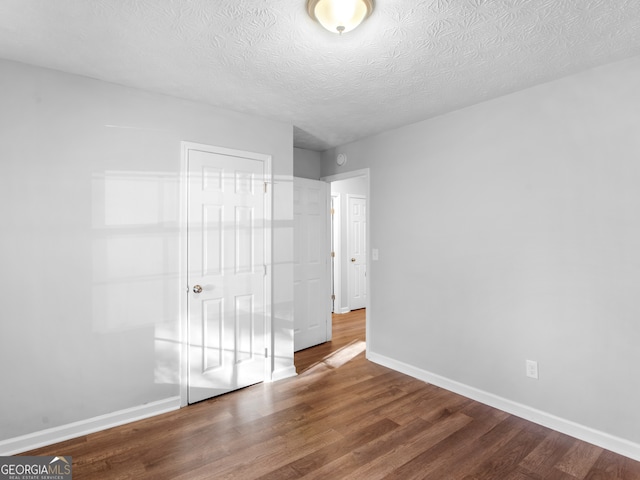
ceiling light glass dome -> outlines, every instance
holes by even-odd
[[[373,10],[373,0],[307,0],[307,9],[310,16],[321,24],[326,29],[334,33],[342,34],[350,31],[357,27],[362,21],[370,15]]]

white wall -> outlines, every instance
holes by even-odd
[[[292,184],[293,165],[292,126],[67,74],[0,61],[0,359],[2,382],[0,401],[0,440],[46,429],[179,395],[179,202],[180,142],[184,140],[273,155],[274,178],[274,296],[275,376],[293,371],[293,280],[292,273],[293,229]]]
[[[499,397],[632,442],[640,443],[640,385],[638,374],[640,363],[640,179],[640,58],[632,58],[359,141],[325,152],[322,175],[336,174],[335,153],[347,153],[350,169],[371,168],[371,247],[379,249],[380,260],[371,264],[370,351]],[[539,361],[540,377],[537,381],[525,377],[525,358]]]

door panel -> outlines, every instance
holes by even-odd
[[[328,341],[331,337],[331,319],[329,235],[328,229],[329,215],[329,188],[327,183],[295,177],[294,182],[294,295],[294,350],[296,351]]]
[[[366,287],[367,253],[366,224],[366,211],[367,203],[366,198],[361,196],[349,195],[347,200],[348,204],[348,256],[349,306],[351,310],[365,308],[367,296]]]
[[[187,149],[188,173],[188,225],[187,229],[188,267],[188,313],[189,361],[188,402],[192,403],[265,380],[266,269],[265,240],[267,229],[265,210],[265,183],[267,172],[266,162],[261,159],[217,153],[203,148]]]

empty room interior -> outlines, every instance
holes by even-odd
[[[0,456],[70,455],[76,478],[312,478],[478,478],[513,479],[640,478],[640,3],[633,1],[579,0],[214,0],[1,0],[0,17]],[[500,458],[469,451],[466,462],[441,463],[455,456],[455,437],[502,452]],[[158,431],[159,458],[141,447],[140,430]],[[456,422],[450,435],[420,450],[419,443]],[[268,437],[259,431],[276,418],[288,429]],[[375,450],[385,451],[378,468],[358,452]],[[472,438],[461,435],[488,422],[497,424]],[[327,408],[326,424],[305,424]],[[358,318],[358,338],[344,337]],[[497,436],[509,421],[518,431]],[[505,450],[518,438],[518,456]],[[447,405],[433,414],[429,400]]]

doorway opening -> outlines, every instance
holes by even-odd
[[[367,313],[370,276],[367,271],[369,227],[369,170],[366,169],[314,180],[294,178],[294,229],[295,233],[294,262],[294,289],[295,293],[294,318],[294,363],[299,374],[309,363],[302,359],[325,354],[332,358],[332,362],[366,350],[369,319]],[[360,322],[363,335],[357,335],[357,328],[343,328],[352,316],[356,317],[355,323]],[[344,331],[354,333],[353,344],[345,344]],[[337,338],[333,336],[334,326],[336,331]]]
[[[367,350],[370,342],[369,330],[370,316],[370,273],[369,263],[371,258],[369,245],[370,231],[370,187],[369,168],[321,178],[330,185],[331,205],[330,230],[332,250],[331,273],[331,284],[333,303],[332,323],[336,325],[343,320],[343,316],[352,314],[364,321],[364,340]]]

